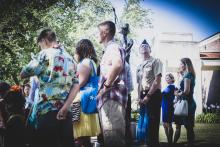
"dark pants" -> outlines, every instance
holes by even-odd
[[[71,118],[71,114],[69,112],[66,119],[64,120],[57,120],[56,117],[58,111],[51,111],[44,115],[39,118],[38,126],[39,126],[36,132],[35,138],[34,141],[34,147],[73,147],[73,130]]]
[[[159,89],[151,96],[150,100],[147,104],[147,111],[149,119],[149,130],[148,134],[149,146],[151,146],[155,147],[159,146],[159,133],[160,117],[161,105],[162,95],[160,90]]]
[[[132,142],[131,139],[132,141],[131,132],[130,126],[131,116],[131,94],[128,94],[128,98],[126,112],[126,117],[125,115],[126,119],[126,131],[125,129],[126,133],[125,131],[126,142],[126,146],[128,147],[131,143]]]
[[[187,138],[188,144],[193,144],[195,139],[194,126],[195,115],[194,115],[190,114],[192,115],[187,116],[187,119],[188,123],[184,125],[186,129],[187,133]]]

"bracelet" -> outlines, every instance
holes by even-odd
[[[104,83],[104,85],[106,88],[110,88],[111,86],[110,85],[106,85],[106,83]]]

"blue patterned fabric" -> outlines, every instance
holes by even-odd
[[[148,142],[147,137],[148,139],[148,124],[149,120],[148,119],[147,110],[145,105],[141,105],[140,108],[140,115],[138,121],[137,132],[137,136],[136,134],[138,142],[143,142],[147,143]]]
[[[89,80],[85,86],[80,88],[81,98],[81,107],[83,112],[87,114],[89,114],[96,113],[97,111],[97,98],[96,98],[98,91],[98,84],[99,78],[96,73],[92,62],[91,60],[90,65],[93,70],[91,71],[93,71],[93,75],[90,76]]]

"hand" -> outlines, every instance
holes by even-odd
[[[111,89],[112,88],[107,88],[104,86],[99,92],[97,96],[98,100],[99,98],[103,98],[102,97],[105,93]]]
[[[60,120],[66,119],[66,118],[68,111],[68,106],[67,108],[65,104],[58,112],[57,115],[57,119]]]
[[[103,91],[105,90],[102,90],[106,87],[103,87],[99,92],[97,96],[98,99],[100,99],[104,93]]]
[[[142,99],[138,99],[137,101],[140,106],[142,103]]]
[[[146,105],[149,101],[151,99],[147,96],[145,96],[141,103]]]
[[[175,96],[178,96],[178,90],[175,90],[174,93]]]

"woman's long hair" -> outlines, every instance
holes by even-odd
[[[193,74],[195,78],[196,76],[195,71],[192,63],[190,59],[188,58],[182,58],[181,61],[185,66],[187,71],[188,72]]]
[[[83,39],[79,41],[76,46],[76,55],[77,53],[79,57],[79,61],[81,61],[85,58],[89,58],[93,60],[96,64],[97,62],[97,57],[94,47],[92,43],[89,39]]]

